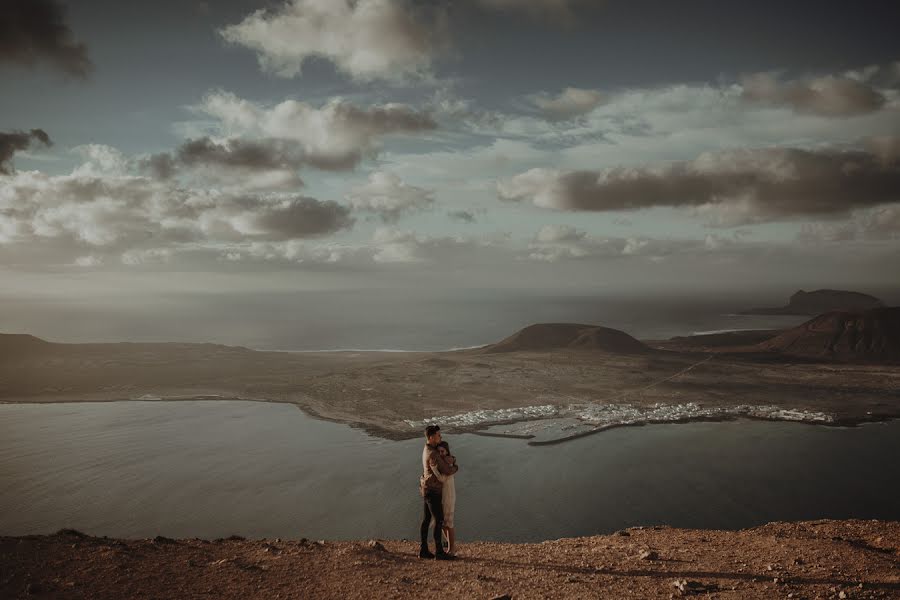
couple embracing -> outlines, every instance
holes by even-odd
[[[422,457],[423,473],[420,479],[420,491],[424,501],[424,514],[420,532],[421,534],[420,558],[433,558],[437,560],[453,560],[456,547],[454,523],[455,503],[456,498],[454,476],[458,469],[455,457],[450,454],[449,445],[441,439],[440,426],[430,425],[425,430],[426,442]],[[428,530],[433,524],[433,536],[436,552],[430,553],[428,545]],[[442,533],[447,537],[448,547],[445,551],[442,541]]]

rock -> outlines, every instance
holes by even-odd
[[[30,583],[26,585],[25,591],[27,595],[34,595],[39,594],[43,591],[40,585],[35,583]]]
[[[166,544],[173,544],[178,543],[173,539],[158,535],[154,539],[153,537],[152,543],[161,545]]]
[[[502,594],[494,597],[490,600],[512,600],[510,595],[506,594]]]
[[[683,596],[695,594],[703,594],[719,590],[717,584],[704,584],[700,582],[683,579],[676,579],[673,583],[673,585],[679,593]]]
[[[368,547],[374,550],[379,551],[385,552],[386,550],[382,543],[376,540],[370,540],[368,543]]]
[[[325,546],[325,540],[317,540],[315,543],[315,545],[320,546]]]
[[[849,597],[847,593],[844,591],[840,591],[838,595],[838,598],[841,599],[845,599]]]
[[[640,554],[640,559],[643,560],[654,561],[659,559],[659,556],[657,552],[652,550],[646,550]]]
[[[631,535],[628,531],[622,530],[615,532],[615,535],[620,536],[629,536]]]

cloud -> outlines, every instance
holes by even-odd
[[[404,182],[396,174],[385,172],[375,172],[370,175],[366,184],[356,187],[347,195],[346,199],[354,209],[378,214],[384,222],[396,222],[402,215],[423,210],[429,208],[434,202],[434,191],[410,185]]]
[[[567,241],[578,241],[586,238],[586,232],[577,230],[576,228],[566,225],[544,225],[537,233],[534,240],[539,243],[551,243]]]
[[[695,257],[712,255],[725,256],[747,255],[758,251],[758,247],[740,241],[740,235],[722,236],[709,234],[700,239],[690,238],[679,238],[669,239],[640,236],[617,237],[611,236],[597,236],[571,226],[554,224],[541,227],[534,236],[524,258],[534,261],[555,263],[563,260],[639,258],[656,262],[678,255]]]
[[[48,61],[66,74],[81,78],[87,77],[93,69],[85,44],[76,41],[66,21],[65,9],[61,3],[54,0],[5,0],[0,6],[0,61],[30,67],[40,61]]]
[[[52,176],[34,171],[16,173],[7,178],[0,190],[0,254],[14,262],[72,264],[75,258],[88,256],[131,264],[154,262],[187,249],[208,249],[226,243],[274,242],[321,237],[351,228],[353,224],[349,206],[294,194],[239,194],[210,189],[190,189],[146,177],[117,172],[118,161],[107,162],[105,171],[89,161],[68,175]],[[117,154],[107,147],[97,146],[83,148],[83,154],[97,158],[113,158]]]
[[[741,84],[743,89],[742,96],[747,101],[773,105],[790,107],[796,112],[831,117],[848,117],[877,111],[884,106],[886,99],[882,93],[864,81],[845,76],[827,76],[802,80],[781,82],[772,73],[756,73],[743,78]]]
[[[304,162],[303,154],[295,143],[288,143],[279,139],[245,140],[238,138],[215,141],[208,137],[185,141],[176,151],[176,158],[180,163],[188,166],[203,165],[215,165],[223,167],[256,170],[270,170],[286,168],[299,168]]]
[[[140,160],[137,167],[144,172],[148,173],[153,177],[160,180],[168,180],[175,176],[177,169],[177,163],[169,153],[158,153],[146,157]]]
[[[570,171],[536,168],[499,182],[496,189],[501,200],[528,201],[539,207],[572,211],[620,211],[662,206],[669,207],[690,207],[698,214],[711,217],[711,225],[724,226],[773,221],[802,216],[834,217],[844,215],[852,210],[900,201],[900,162],[884,162],[881,157],[864,150],[843,151],[830,149],[810,150],[767,148],[703,154],[695,160],[656,167],[615,168],[596,171]]]
[[[855,240],[858,234],[858,228],[855,222],[835,223],[820,223],[803,223],[797,235],[797,240],[801,242],[808,243],[837,242]]]
[[[860,226],[865,237],[872,239],[891,239],[896,240],[900,239],[900,205],[896,204],[875,209],[862,218]]]
[[[589,113],[603,101],[603,95],[595,90],[567,87],[556,96],[540,95],[534,97],[533,102],[539,108],[546,119],[552,121],[561,121],[575,118]]]
[[[46,132],[41,129],[33,129],[28,132],[19,131],[5,132],[0,132],[0,175],[9,175],[12,171],[11,160],[16,152],[26,150],[36,144],[40,144],[46,147],[52,146],[52,142]]]
[[[333,201],[320,201],[313,198],[300,196],[262,205],[258,204],[252,207],[256,231],[247,233],[258,234],[269,239],[281,240],[314,237],[332,233],[351,227],[353,222],[348,208]]]
[[[362,109],[340,98],[332,99],[319,109],[303,102],[288,100],[267,108],[225,92],[214,92],[206,96],[201,107],[202,111],[218,119],[226,136],[260,137],[296,141],[303,150],[303,161],[319,169],[340,170],[353,168],[366,156],[377,153],[380,138],[389,134],[412,133],[435,129],[436,124],[429,115],[402,104],[390,104]]]
[[[879,241],[890,240],[900,240],[900,204],[893,204],[856,212],[852,220],[835,223],[827,223],[819,222],[803,224],[796,237],[799,242],[817,244],[847,242],[857,240]]]
[[[477,221],[475,214],[471,211],[463,210],[455,210],[447,212],[447,216],[452,220],[467,224],[471,224]]]
[[[262,69],[282,77],[295,77],[301,75],[303,66],[309,59],[320,58],[330,61],[336,69],[357,80],[368,81],[379,79],[393,80],[427,75],[436,49],[434,27],[419,20],[414,3],[397,0],[290,0],[276,9],[255,11],[238,24],[226,27],[219,32],[226,41],[255,50]]]

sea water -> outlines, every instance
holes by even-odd
[[[341,424],[312,419],[293,405],[223,400],[216,401],[10,404],[0,406],[0,535],[48,533],[67,526],[93,534],[121,537],[220,537],[236,534],[252,537],[353,539],[417,537],[422,503],[417,492],[422,440],[388,441]],[[457,479],[457,524],[461,540],[532,541],[606,533],[630,526],[664,525],[705,528],[744,528],[775,520],[835,518],[900,519],[900,486],[892,462],[900,453],[900,421],[843,428],[780,422],[728,421],[620,428],[553,446],[529,447],[525,440],[492,438],[468,434],[446,436],[461,466]]]

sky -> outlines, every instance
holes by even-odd
[[[418,289],[677,290],[886,286],[896,281],[900,244],[900,5],[889,2],[759,2],[575,0],[251,0],[124,2],[120,0],[1,0],[0,10],[0,278],[5,296],[53,295],[84,300],[126,292],[146,298],[169,291],[228,292],[382,288],[413,295]]]

